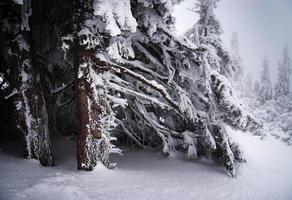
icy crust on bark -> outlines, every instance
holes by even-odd
[[[96,165],[98,161],[102,162],[106,167],[111,168],[115,167],[115,163],[110,163],[109,158],[110,153],[121,153],[120,149],[117,148],[110,142],[117,139],[111,136],[110,131],[116,127],[114,115],[108,103],[107,90],[107,79],[106,81],[107,73],[97,73],[93,68],[92,62],[85,62],[79,65],[78,78],[84,79],[89,85],[89,95],[86,97],[87,99],[86,105],[88,113],[88,123],[82,126],[87,126],[87,133],[85,142],[84,146],[86,153],[87,158],[82,160],[86,161],[80,165],[85,169],[93,169]],[[84,85],[79,87],[85,87]]]
[[[31,114],[30,108],[28,102],[28,98],[26,95],[28,88],[28,82],[32,77],[29,76],[24,70],[25,67],[26,69],[31,66],[30,60],[25,60],[22,67],[21,68],[20,72],[21,78],[21,84],[22,82],[20,89],[21,95],[23,99],[23,103],[22,101],[16,102],[16,104],[17,110],[23,113],[25,117],[25,120],[27,128],[27,133],[25,136],[26,143],[27,147],[27,152],[28,154],[27,158],[33,158],[35,157],[34,153],[37,149],[36,150],[37,138],[37,133],[32,128],[32,124],[35,123],[35,122]]]
[[[131,17],[130,2],[126,0],[122,1],[113,0],[109,1],[97,0],[90,1],[84,6],[82,2],[78,2],[84,7],[85,13],[78,13],[78,15],[83,15],[86,19],[75,17],[79,27],[76,36],[78,39],[78,64],[78,72],[77,76],[78,80],[77,91],[78,105],[80,131],[78,135],[78,150],[77,154],[78,160],[78,168],[85,170],[92,170],[99,162],[103,163],[106,167],[111,168],[115,167],[115,163],[109,162],[109,155],[112,153],[121,153],[121,150],[116,147],[110,142],[117,139],[111,136],[111,132],[117,125],[114,112],[108,102],[116,104],[122,101],[117,97],[108,95],[108,73],[109,67],[107,63],[107,59],[104,54],[105,48],[105,42],[103,37],[99,32],[104,32],[112,36],[120,34],[121,30],[129,32],[136,30],[136,23],[135,18]],[[93,6],[93,10],[87,9]],[[121,48],[121,46],[116,46],[115,48]]]
[[[35,158],[40,160],[41,164],[46,165],[53,165],[53,159],[50,146],[50,142],[48,130],[48,121],[44,98],[42,94],[38,89],[38,85],[40,80],[39,76],[32,67],[31,61],[29,57],[29,52],[30,48],[24,37],[20,34],[14,39],[14,43],[17,44],[17,51],[13,52],[11,56],[16,56],[17,61],[17,65],[18,79],[19,83],[16,84],[16,90],[18,95],[18,99],[15,103],[16,108],[19,114],[19,122],[18,126],[23,133],[25,140],[25,156],[30,159]]]

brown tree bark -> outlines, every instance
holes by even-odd
[[[103,77],[104,70],[107,68],[106,63],[102,62],[95,57],[95,55],[100,48],[94,41],[95,33],[90,32],[84,33],[81,31],[85,29],[89,30],[93,27],[89,27],[86,22],[94,17],[93,12],[93,0],[82,1],[80,0],[75,0],[74,5],[75,9],[74,14],[74,53],[74,63],[76,74],[75,91],[76,89],[76,105],[79,127],[77,141],[77,157],[78,169],[88,171],[92,170],[99,160],[106,166],[111,168],[111,166],[108,160],[110,140],[105,133],[105,120],[108,115],[108,110],[106,96],[105,81]],[[84,40],[88,42],[84,44]]]
[[[53,157],[50,145],[50,142],[48,130],[48,118],[44,98],[40,84],[40,76],[36,70],[32,66],[30,34],[28,31],[20,31],[12,40],[11,47],[10,62],[11,74],[13,81],[12,83],[16,91],[15,103],[18,117],[18,128],[23,132],[24,146],[24,157],[31,159],[38,159],[42,165],[47,166],[53,165]]]
[[[17,123],[18,127],[21,131],[23,136],[24,150],[24,157],[30,159],[38,159],[42,165],[47,166],[53,165],[53,157],[51,149],[48,128],[48,119],[45,102],[40,82],[40,76],[37,70],[33,67],[32,56],[33,51],[29,26],[28,24],[29,16],[31,15],[30,2],[29,0],[25,0],[23,5],[15,5],[13,12],[19,14],[18,20],[15,19],[15,24],[11,25],[11,31],[6,31],[7,38],[10,42],[8,49],[8,63],[10,70],[11,84],[14,88],[16,113],[18,118]]]

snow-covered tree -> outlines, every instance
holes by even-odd
[[[26,158],[39,160],[42,165],[49,166],[53,165],[53,158],[51,150],[48,128],[48,119],[44,97],[40,83],[40,78],[39,71],[36,70],[32,57],[33,52],[32,40],[30,30],[29,19],[32,14],[31,4],[31,0],[25,0],[18,4],[20,2],[2,2],[7,6],[7,10],[1,9],[1,14],[3,21],[1,21],[1,31],[7,34],[8,46],[3,46],[3,49],[8,49],[7,64],[10,68],[6,71],[10,77],[10,83],[13,88],[12,94],[8,96],[15,98],[15,105],[17,116],[17,125],[21,132],[22,132],[24,144],[24,155]],[[14,23],[8,23],[12,21]]]
[[[185,33],[186,37],[190,39],[193,43],[197,44],[195,40],[200,41],[200,45],[202,45],[208,50],[206,55],[207,59],[211,61],[210,64],[211,67],[219,72],[229,78],[234,78],[236,73],[239,71],[239,64],[237,60],[236,62],[236,57],[224,46],[222,41],[220,37],[223,32],[220,23],[217,19],[215,15],[214,10],[217,6],[218,0],[199,0],[195,5],[196,11],[199,15],[199,19],[197,23],[190,30]]]
[[[265,57],[262,64],[261,78],[260,80],[258,92],[258,97],[259,101],[263,103],[267,101],[272,99],[273,95],[273,90],[272,83],[270,79],[269,58],[268,60],[268,58],[266,55]]]
[[[185,34],[195,44],[199,45],[198,49],[203,49],[205,53],[202,53],[202,64],[203,84],[202,88],[208,98],[209,107],[206,109],[208,114],[208,119],[207,123],[211,133],[216,139],[216,145],[222,147],[216,150],[219,151],[226,168],[232,175],[234,172],[234,164],[236,160],[242,160],[241,153],[238,146],[233,144],[233,143],[230,139],[230,135],[225,130],[225,124],[244,130],[252,130],[257,129],[258,125],[251,116],[247,114],[230,82],[227,78],[233,79],[235,73],[238,73],[240,67],[239,62],[236,62],[236,56],[233,55],[225,49],[220,38],[222,31],[219,21],[215,17],[214,11],[217,1],[211,0],[206,1],[199,1],[196,5],[200,18],[196,25]],[[192,38],[199,38],[199,43],[196,41]],[[230,151],[228,151],[233,148],[237,148]]]
[[[259,86],[259,81],[256,80],[254,84],[254,86],[253,90],[252,90],[256,97],[258,97],[259,93],[259,88],[260,84]]]
[[[76,98],[77,112],[79,120],[79,129],[77,145],[77,151],[78,169],[87,170],[92,170],[99,160],[110,169],[115,165],[109,162],[109,154],[121,152],[110,141],[116,139],[110,135],[110,131],[117,125],[114,121],[114,115],[109,104],[108,93],[109,76],[107,72],[111,66],[106,60],[107,48],[117,48],[112,51],[123,51],[127,51],[117,41],[110,47],[108,45],[107,39],[111,40],[115,36],[119,35],[124,31],[134,32],[136,29],[136,20],[132,17],[129,0],[115,1],[89,0],[85,2],[80,0],[75,0],[74,24],[74,62],[77,74],[76,87]],[[111,53],[110,49],[108,52]]]
[[[275,95],[276,97],[286,95],[284,96],[288,96],[290,91],[290,83],[291,67],[291,59],[289,58],[288,45],[286,44],[283,50],[283,56],[282,61],[278,63],[278,75],[277,82],[275,86]]]
[[[206,55],[203,45],[198,48],[193,44],[176,36],[174,28],[174,21],[171,15],[174,4],[170,1],[157,1],[153,2],[133,1],[132,13],[138,24],[136,33],[122,32],[110,38],[106,52],[102,52],[98,57],[104,57],[111,67],[108,74],[109,101],[113,108],[118,125],[112,132],[119,138],[129,137],[135,143],[140,146],[148,145],[161,146],[162,150],[165,155],[173,154],[179,147],[185,150],[188,158],[196,158],[200,156],[213,156],[224,161],[227,170],[234,176],[235,170],[234,165],[236,160],[242,160],[241,152],[236,144],[231,139],[226,131],[225,122],[234,126],[244,129],[249,129],[257,125],[248,114],[244,113],[241,105],[234,103],[238,101],[235,93],[225,77],[209,67],[209,62],[201,61]],[[106,37],[106,30],[101,34]]]
[[[250,96],[252,94],[253,90],[253,76],[251,72],[250,72],[246,74],[244,81],[244,89],[243,87],[245,95]]]
[[[235,82],[240,85],[244,75],[244,68],[241,57],[239,52],[239,48],[238,33],[234,32],[232,33],[231,42],[231,50],[233,54],[233,58],[234,57],[231,61],[235,63],[232,65],[236,66],[236,70],[234,74],[234,78]]]
[[[174,4],[180,1],[164,0],[123,0],[119,1],[93,0],[84,1],[74,0],[74,7],[71,0],[62,1],[34,1],[31,31],[33,39],[36,69],[40,69],[41,83],[45,85],[44,91],[49,110],[50,126],[53,133],[58,132],[64,121],[79,125],[77,136],[77,156],[78,168],[84,170],[92,170],[99,161],[110,168],[115,166],[109,160],[110,153],[120,153],[119,149],[115,148],[112,142],[117,137],[116,145],[126,141],[141,147],[148,146],[160,148],[165,156],[180,150],[186,153],[187,158],[210,157],[222,161],[230,174],[235,175],[235,162],[243,160],[239,146],[233,141],[227,125],[243,130],[253,130],[260,126],[243,108],[229,79],[234,73],[237,67],[232,60],[233,56],[223,47],[220,37],[222,30],[214,14],[217,0],[199,1],[197,5],[197,11],[200,15],[200,19],[191,32],[191,41],[176,35],[172,13]],[[65,54],[59,49],[64,49]]]
[[[197,157],[196,142],[197,139],[194,131],[199,128],[205,128],[198,123],[202,118],[194,107],[191,101],[190,96],[184,88],[186,84],[181,81],[187,74],[186,70],[192,65],[197,65],[197,60],[195,54],[195,49],[188,41],[184,41],[176,36],[174,29],[174,20],[171,14],[174,4],[170,1],[154,1],[156,2],[132,1],[137,6],[132,9],[133,15],[137,21],[137,30],[135,34],[125,33],[113,38],[109,45],[108,50],[109,57],[113,71],[111,77],[109,86],[111,90],[113,103],[116,107],[117,113],[116,117],[119,124],[115,132],[121,133],[123,132],[134,142],[139,146],[150,145],[161,146],[164,154],[169,155],[176,151],[176,147],[181,146],[186,149],[188,158]],[[186,60],[186,56],[190,56],[191,60]],[[119,99],[113,94],[118,94]],[[126,104],[124,103],[123,99],[126,99]],[[122,137],[119,133],[117,137]]]

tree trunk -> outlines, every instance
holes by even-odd
[[[50,142],[48,130],[48,118],[43,94],[41,90],[40,81],[40,76],[37,71],[33,68],[31,56],[30,36],[28,31],[21,31],[13,38],[11,45],[11,57],[10,62],[11,72],[13,79],[13,85],[16,91],[16,102],[15,104],[18,116],[18,126],[23,133],[24,141],[24,157],[31,159],[38,159],[42,165],[47,166],[53,165],[53,157],[50,145]]]
[[[106,64],[95,57],[95,55],[100,48],[95,42],[94,40],[96,33],[93,33],[91,28],[86,21],[93,18],[93,0],[82,1],[80,0],[75,0],[74,25],[75,40],[74,43],[74,64],[76,72],[76,80],[75,84],[76,96],[76,103],[79,127],[77,141],[77,155],[78,169],[88,171],[92,170],[99,160],[107,167],[112,167],[108,159],[111,147],[109,134],[107,132],[106,124],[110,123],[108,122],[109,111],[106,96],[106,82],[104,76]],[[87,30],[86,34],[83,30]],[[88,41],[85,44],[84,41]]]

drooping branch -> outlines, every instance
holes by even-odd
[[[155,81],[150,81],[144,77],[138,74],[133,71],[126,68],[125,67],[113,64],[110,65],[116,69],[120,69],[118,70],[114,70],[118,73],[125,74],[134,78],[135,79],[140,81],[154,90],[160,94],[173,108],[179,111],[179,106],[172,100],[170,96],[167,92],[166,89]]]

